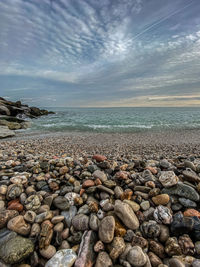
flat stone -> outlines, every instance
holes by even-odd
[[[134,212],[138,212],[136,211],[140,210],[140,205],[137,203],[133,201],[129,200],[125,200],[127,199],[123,200],[123,202],[129,204],[127,205],[131,205],[130,206],[133,210]]]
[[[183,215],[187,217],[191,217],[195,216],[199,218],[200,218],[200,212],[194,209],[189,209],[185,210],[183,214],[185,214]]]
[[[180,204],[184,206],[185,207],[189,208],[193,208],[197,207],[197,204],[193,201],[189,199],[185,198],[179,198],[179,200]]]
[[[45,267],[69,267],[73,266],[74,263],[77,257],[76,253],[71,249],[63,249],[58,251],[57,251],[55,255],[45,264]]]

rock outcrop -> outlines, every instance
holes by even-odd
[[[22,104],[21,101],[13,102],[0,97],[0,138],[4,138],[13,136],[16,134],[12,131],[14,130],[25,129],[29,127],[30,127],[31,123],[25,119],[30,118],[36,118],[40,116],[51,114],[55,113],[44,109],[40,109],[36,107],[30,107],[27,105]]]

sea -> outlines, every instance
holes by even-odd
[[[55,114],[50,115],[31,120],[31,127],[28,131],[35,132],[71,132],[78,131],[76,132],[119,133],[126,133],[146,131],[180,130],[193,129],[200,129],[200,107],[177,107],[179,108],[171,107],[141,107],[99,108],[54,108],[56,107],[47,109],[55,112]]]

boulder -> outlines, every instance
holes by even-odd
[[[15,132],[9,129],[8,126],[0,126],[0,139],[3,138],[15,136]]]
[[[11,130],[16,130],[21,129],[21,124],[16,122],[10,122],[6,120],[0,120],[0,125],[9,126],[7,127]]]
[[[0,105],[0,113],[1,115],[5,115],[10,116],[11,114],[9,110],[6,106],[2,105]]]

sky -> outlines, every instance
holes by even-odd
[[[30,105],[50,107],[103,107],[126,106],[200,106],[200,0],[0,0],[0,96],[13,100],[19,100]]]

